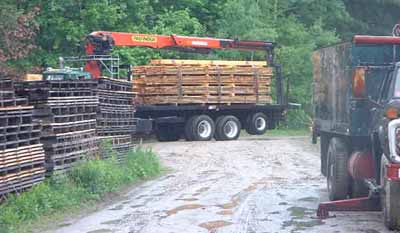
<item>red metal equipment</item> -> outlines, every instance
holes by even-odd
[[[145,47],[157,49],[174,49],[186,51],[202,52],[214,49],[230,49],[254,51],[266,51],[268,55],[267,60],[273,65],[273,53],[274,43],[263,41],[244,41],[228,39],[207,38],[201,37],[193,37],[173,35],[168,36],[164,35],[154,35],[134,33],[99,31],[88,34],[86,45],[85,44],[86,55],[104,55],[109,54],[113,47],[116,46]],[[101,73],[100,65],[95,61],[88,61],[85,66],[85,70],[92,74],[94,78],[100,77]]]

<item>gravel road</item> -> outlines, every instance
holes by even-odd
[[[121,201],[88,216],[59,224],[59,229],[50,232],[63,233],[106,233],[110,232],[123,233],[186,233],[217,232],[222,233],[261,232],[328,232],[363,232],[370,233],[387,232],[382,223],[380,213],[369,212],[349,213],[336,213],[336,217],[321,221],[315,218],[315,211],[319,202],[327,200],[325,180],[320,174],[318,149],[310,144],[309,139],[304,137],[280,137],[278,138],[245,138],[237,141],[217,142],[191,142],[153,143],[149,144],[160,156],[164,165],[172,169],[170,173],[156,180],[144,183],[128,192]]]

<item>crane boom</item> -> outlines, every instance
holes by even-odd
[[[264,51],[268,54],[267,59],[272,65],[273,61],[273,50],[275,46],[274,42],[260,41],[245,41],[228,39],[224,39],[201,37],[195,37],[172,35],[157,35],[134,33],[119,32],[97,31],[89,34],[86,41],[85,48],[86,55],[105,55],[109,54],[114,46],[145,47],[156,49],[168,49],[187,50],[197,52],[201,52],[205,50],[220,49],[229,49],[253,51]],[[101,68],[97,61],[87,61],[85,67],[86,71],[90,72],[95,79],[101,76]]]

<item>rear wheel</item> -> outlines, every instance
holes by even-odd
[[[186,137],[188,140],[201,141],[206,141],[211,140],[214,135],[215,130],[215,126],[214,122],[209,116],[205,115],[198,115],[200,116],[195,116],[190,118],[187,122],[185,128],[185,133]]]
[[[365,185],[364,181],[360,180],[352,180],[351,189],[351,197],[353,198],[364,197],[368,196],[369,192],[369,190],[367,186]]]
[[[321,133],[320,140],[320,151],[321,159],[320,157],[321,163],[321,172],[326,178],[327,174],[327,156],[329,144],[329,136],[324,133]]]
[[[327,184],[329,196],[329,199],[332,200],[346,199],[348,195],[348,191],[350,178],[347,169],[347,163],[349,155],[347,147],[344,141],[339,138],[335,137],[330,140],[327,156]]]
[[[383,214],[384,221],[387,228],[391,230],[396,230],[400,229],[400,182],[396,181],[389,181],[386,177],[386,166],[388,163],[386,156],[382,155],[381,161],[381,165],[380,174],[381,184],[383,191],[381,194],[381,202]]]
[[[241,124],[239,120],[234,116],[229,115],[227,116],[221,116],[217,118],[216,122],[215,139],[218,140],[235,140],[239,137],[241,129]]]
[[[249,115],[246,120],[246,124],[245,126],[247,133],[251,134],[252,135],[261,135],[265,133],[268,127],[267,117],[264,113],[258,112],[259,113],[251,114]]]

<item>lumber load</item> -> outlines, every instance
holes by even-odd
[[[134,84],[133,91],[137,95],[136,99],[139,104],[244,104],[266,104],[271,103],[271,78],[273,73],[272,69],[266,66],[266,62],[219,61],[203,60],[152,60],[149,65],[134,67],[132,72],[134,76],[133,83]]]

